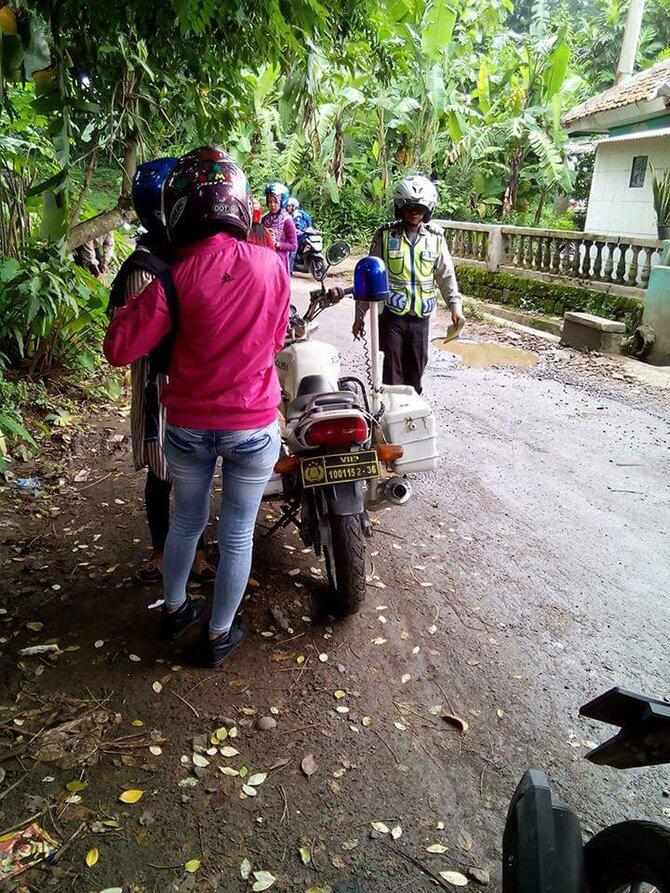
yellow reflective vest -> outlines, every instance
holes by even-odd
[[[441,254],[444,242],[444,236],[441,231],[436,232],[424,226],[414,242],[410,242],[401,227],[387,228],[382,231],[382,256],[388,271],[390,294],[385,304],[394,314],[405,315],[411,312],[418,317],[429,317],[436,308],[438,289],[436,281],[436,265]]]

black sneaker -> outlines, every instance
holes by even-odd
[[[198,603],[194,604],[188,596],[186,602],[175,612],[169,614],[164,604],[161,613],[159,629],[159,639],[165,639],[174,640],[178,638],[188,629],[199,621],[203,610],[202,604]]]
[[[246,624],[241,620],[235,619],[228,633],[222,635],[213,640],[209,639],[208,633],[205,633],[206,637],[205,648],[205,662],[208,667],[213,668],[217,668],[221,666],[235,653],[239,650],[245,638],[247,629]]]

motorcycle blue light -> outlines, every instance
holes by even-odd
[[[354,272],[354,296],[357,301],[372,302],[380,302],[386,300],[389,294],[388,276],[384,262],[378,257],[370,256],[361,259],[356,265]]]

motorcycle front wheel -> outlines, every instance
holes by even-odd
[[[309,262],[312,275],[316,281],[322,281],[325,275],[326,269],[325,261],[319,257],[310,257]]]
[[[627,821],[606,828],[588,841],[584,848],[585,867],[589,893],[670,893],[670,828],[649,822],[639,821]]]
[[[328,606],[330,613],[338,617],[350,616],[360,611],[365,598],[366,580],[365,561],[366,543],[360,518],[356,515],[339,515],[329,512],[328,517],[331,535],[331,546],[324,549],[328,580],[332,591]]]

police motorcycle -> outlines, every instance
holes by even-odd
[[[323,233],[313,227],[309,227],[304,230],[298,230],[298,248],[294,263],[294,271],[309,273],[318,281],[323,281],[328,265],[326,258],[323,253]]]
[[[393,442],[381,420],[381,357],[378,340],[377,313],[373,311],[373,337],[368,354],[374,365],[369,369],[370,387],[354,376],[342,376],[337,348],[310,337],[316,317],[349,295],[369,303],[375,310],[388,294],[388,279],[383,262],[377,258],[364,258],[356,265],[353,288],[325,288],[323,279],[328,268],[346,259],[350,247],[344,242],[335,242],[326,253],[327,265],[319,288],[311,292],[309,306],[301,317],[293,306],[284,348],[277,356],[276,365],[282,389],[283,451],[266,490],[266,498],[283,498],[282,515],[268,531],[268,535],[294,522],[304,543],[325,559],[330,595],[328,613],[342,617],[356,613],[363,604],[366,587],[366,540],[373,532],[366,505],[383,499],[396,504],[406,502],[412,490],[400,474],[384,479],[384,469],[393,471],[405,454],[405,446]],[[412,425],[411,412],[407,418]]]
[[[645,821],[624,821],[605,828],[583,844],[581,826],[576,814],[554,797],[545,774],[537,770],[528,770],[520,781],[509,808],[503,838],[503,893],[670,893],[670,827]],[[626,769],[670,763],[670,704],[616,686],[580,708],[580,715],[619,728],[618,733],[588,753],[585,757],[594,764]]]

